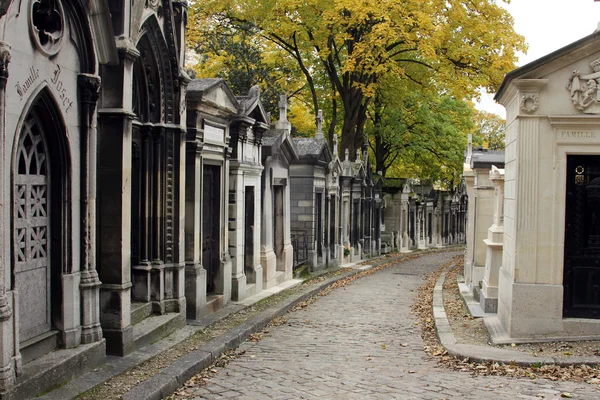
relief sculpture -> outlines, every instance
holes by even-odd
[[[599,90],[600,76],[600,59],[590,62],[590,65],[594,71],[593,73],[583,76],[579,70],[574,70],[570,78],[566,89],[569,90],[571,99],[575,108],[588,114],[595,114],[600,113],[600,94]]]

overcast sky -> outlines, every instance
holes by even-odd
[[[512,0],[508,5],[496,0],[513,15],[516,32],[524,36],[529,47],[527,54],[520,56],[518,66],[524,65],[594,32],[600,21],[600,1],[588,0]],[[493,112],[505,117],[504,107],[493,102],[493,94],[482,97],[482,101],[478,104],[478,108]]]

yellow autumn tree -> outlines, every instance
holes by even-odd
[[[243,31],[252,35],[256,43],[266,40],[276,44],[295,63],[297,70],[303,76],[314,113],[320,108],[328,109],[331,117],[329,133],[333,134],[339,123],[341,133],[341,147],[349,149],[351,155],[362,145],[368,108],[384,75],[390,74],[447,92],[457,99],[473,98],[481,86],[494,92],[506,73],[514,68],[517,52],[526,50],[524,38],[514,32],[512,16],[493,0],[349,0],[204,0],[192,2],[191,38],[198,36],[195,30],[216,32],[220,30]],[[323,93],[331,104],[321,107]],[[418,68],[429,72],[413,74]]]

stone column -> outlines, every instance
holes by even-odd
[[[331,241],[330,234],[330,219],[336,217],[331,215],[331,210],[330,205],[331,199],[331,195],[326,187],[324,194],[325,194],[325,212],[326,218],[324,219],[323,228],[324,229],[323,240],[324,244],[322,246],[323,255],[325,260],[325,265],[329,266],[331,262],[330,245]]]
[[[223,273],[217,277],[217,287],[222,287],[223,300],[223,304],[226,305],[231,301],[232,283],[231,277],[232,275],[232,262],[229,250],[229,236],[228,232],[229,208],[229,164],[232,153],[230,147],[225,147],[223,151],[223,162],[221,172],[221,192],[222,206],[221,225],[223,228],[221,232],[221,258],[220,269]]]
[[[12,361],[12,356],[15,349],[13,337],[14,333],[11,318],[13,314],[7,294],[5,285],[9,280],[10,263],[4,256],[8,253],[3,250],[0,254],[0,285],[0,391],[4,391],[14,384],[15,374]],[[8,65],[11,59],[10,46],[4,42],[0,42],[0,154],[7,154],[5,140],[6,134],[5,129],[6,107],[6,88],[9,75],[8,69]],[[11,174],[3,169],[4,163],[0,163],[0,204],[6,204],[7,191],[6,190],[9,184],[6,180]],[[1,241],[5,248],[10,246],[10,242],[9,238],[2,236],[4,231],[0,231]],[[3,211],[10,207],[0,207],[0,221],[6,221],[7,214]]]
[[[273,168],[270,156],[265,163],[265,168],[262,180],[262,194],[261,198],[262,202],[261,213],[261,235],[260,262],[263,268],[263,288],[267,289],[275,285],[275,281],[277,265],[277,261],[273,246],[274,234],[273,230],[274,224],[273,184]]]
[[[132,121],[135,116],[132,110],[132,94],[130,89],[132,84],[133,64],[139,53],[129,38],[121,38],[116,40],[121,60],[117,66],[102,65],[101,76],[111,76],[104,83],[99,107],[98,168],[98,270],[102,283],[100,290],[101,314],[100,318],[104,336],[107,340],[107,349],[109,353],[123,356],[133,350],[133,332],[131,322],[131,213],[132,145]]]
[[[494,184],[495,188],[494,195],[494,222],[488,231],[488,238],[483,241],[487,246],[484,276],[482,283],[482,288],[480,296],[480,304],[485,313],[493,313],[497,312],[498,302],[498,287],[499,271],[502,263],[503,241],[503,236],[504,232],[503,221],[504,209],[503,211],[504,189],[504,169],[499,169],[493,166],[490,172],[490,179]]]
[[[476,219],[475,208],[475,191],[474,187],[475,179],[474,171],[471,169],[470,165],[465,163],[463,171],[463,175],[467,191],[467,195],[469,200],[467,213],[468,217],[466,233],[466,250],[463,274],[465,280],[465,284],[469,287],[471,287],[471,281],[474,258],[475,236],[475,223]],[[448,221],[448,244],[451,244],[450,235],[450,221]]]
[[[100,307],[99,294],[100,282],[96,268],[96,171],[97,137],[94,121],[96,116],[95,111],[99,96],[100,78],[94,75],[80,74],[78,78],[78,85],[81,113],[81,123],[82,127],[81,134],[81,213],[82,217],[81,228],[82,235],[81,248],[81,256],[82,262],[80,284],[81,308],[81,339],[69,338],[66,332],[64,340],[66,347],[72,347],[82,343],[92,343],[102,339],[102,331],[100,325]]]
[[[185,203],[185,290],[187,319],[198,319],[206,313],[206,272],[201,263],[201,237],[202,227],[201,223],[202,203],[202,169],[201,158],[202,144],[196,137],[196,127],[188,127],[188,139],[186,144]]]
[[[293,247],[291,243],[291,222],[290,207],[291,203],[290,192],[290,187],[289,183],[284,186],[284,248],[283,253],[285,262],[284,281],[287,281],[293,279]],[[289,174],[286,181],[289,182]]]

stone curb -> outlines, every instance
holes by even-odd
[[[390,262],[399,261],[410,254],[402,254],[395,257],[383,258],[373,263],[369,264],[370,268],[359,268],[323,282],[316,287],[304,293],[284,299],[279,305],[270,308],[236,326],[223,335],[215,338],[197,350],[192,352],[170,365],[154,376],[134,387],[122,396],[122,400],[159,400],[171,394],[193,376],[209,366],[224,353],[237,347],[249,338],[251,334],[260,331],[273,319],[284,314],[294,306],[317,294],[324,289],[338,281],[353,276],[371,268]],[[416,253],[420,255],[440,251],[438,249]],[[445,251],[453,249],[448,247]]]
[[[442,346],[449,354],[462,359],[467,358],[471,361],[480,363],[487,362],[495,362],[503,364],[514,364],[528,367],[534,364],[553,364],[561,366],[570,366],[575,364],[596,365],[600,365],[600,357],[571,357],[567,358],[541,357],[537,357],[518,351],[487,346],[463,344],[458,344],[451,327],[446,314],[443,302],[443,286],[447,272],[450,266],[440,276],[433,290],[433,313],[436,332],[439,341]]]

